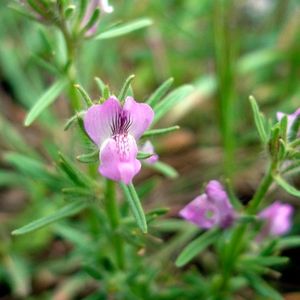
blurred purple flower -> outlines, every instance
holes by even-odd
[[[218,226],[222,228],[226,228],[231,226],[235,218],[235,213],[233,208],[230,202],[227,194],[222,185],[217,180],[212,180],[206,185],[205,193],[197,197],[183,208],[179,213],[181,217],[203,229],[208,229],[213,227]]]
[[[108,0],[90,0],[88,6],[87,6],[85,14],[82,20],[81,25],[82,27],[86,26],[92,16],[94,11],[98,8],[99,8],[101,12],[106,13],[112,13],[114,9],[113,6],[109,5]],[[94,25],[85,32],[85,36],[89,37],[96,33],[97,28],[99,23],[99,19],[98,21],[94,23]]]
[[[298,117],[300,117],[300,108],[298,108],[295,112],[291,114],[287,114],[281,112],[277,112],[277,120],[279,121],[286,115],[287,115],[287,122],[288,120],[287,127],[287,133],[289,134],[291,130],[293,124]]]
[[[152,154],[152,156],[144,160],[144,162],[149,164],[153,164],[157,162],[159,158],[157,154],[155,153],[153,144],[148,140],[147,140],[144,145],[140,148],[140,151],[145,153]]]
[[[131,97],[127,97],[123,106],[120,103],[116,97],[111,97],[102,104],[91,106],[87,111],[84,118],[84,127],[89,136],[100,149],[100,162],[99,171],[103,176],[116,181],[121,181],[126,184],[130,183],[135,175],[140,171],[141,164],[137,157],[138,150],[136,142],[150,125],[155,114],[149,105],[142,103],[138,103]]]
[[[293,207],[289,204],[284,204],[279,201],[277,201],[272,204],[260,212],[258,216],[265,222],[260,233],[257,238],[258,242],[269,236],[278,236],[283,235],[289,231],[292,225],[291,219],[293,212]]]

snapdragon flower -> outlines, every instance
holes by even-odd
[[[291,219],[293,212],[293,208],[290,204],[286,204],[279,202],[281,201],[277,201],[267,207],[258,214],[259,218],[263,220],[264,224],[260,233],[256,239],[260,241],[270,236],[280,236],[285,234],[291,229],[292,223]]]
[[[117,98],[112,96],[103,103],[91,106],[85,114],[84,121],[84,126],[87,133],[91,139],[100,149],[100,162],[99,171],[103,176],[116,181],[120,181],[126,184],[131,183],[133,178],[141,169],[141,164],[137,157],[138,150],[137,141],[147,129],[150,125],[154,117],[154,113],[151,107],[147,104],[137,102],[131,97],[126,98],[123,107],[120,103]]]
[[[81,23],[81,26],[84,27],[88,22],[92,16],[94,11],[98,8],[99,8],[101,12],[108,14],[113,12],[114,10],[113,6],[110,5],[108,1],[109,0],[91,0],[88,5],[84,16]],[[97,28],[99,23],[99,19],[95,24],[85,32],[85,36],[89,37],[96,33]]]
[[[151,165],[157,162],[159,158],[157,154],[155,153],[153,144],[152,144],[148,139],[140,149],[140,151],[145,153],[152,154],[152,156],[146,159],[144,159],[144,162]]]
[[[203,229],[208,229],[217,226],[222,228],[226,228],[231,226],[235,218],[235,213],[233,208],[230,202],[227,194],[220,182],[212,179],[207,185],[204,193],[197,197],[183,208],[179,213],[181,217]]]
[[[287,115],[287,131],[288,135],[290,135],[293,124],[300,115],[300,108],[293,113],[291,114],[284,114],[286,113],[281,112],[277,112],[277,120],[279,121],[286,115]],[[299,137],[299,132],[298,135]]]

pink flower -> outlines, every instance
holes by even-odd
[[[112,13],[114,9],[113,6],[109,5],[108,0],[90,0],[88,6],[87,6],[85,14],[82,20],[81,25],[83,28],[87,24],[92,16],[94,11],[98,8],[99,8],[101,12],[106,13]],[[85,32],[85,36],[89,37],[96,33],[97,28],[99,23],[99,19],[94,25]]]
[[[277,201],[272,204],[263,210],[259,214],[259,218],[263,220],[264,224],[262,230],[257,238],[258,240],[262,240],[269,236],[278,236],[283,235],[289,231],[292,225],[291,219],[293,212],[293,207],[288,204],[284,204],[279,201]]]
[[[234,210],[228,198],[228,196],[222,185],[217,180],[212,180],[207,184],[206,188],[205,193],[197,197],[182,209],[179,213],[181,217],[194,224],[201,228],[208,229],[217,226],[224,228],[231,226],[235,218]]]
[[[138,150],[136,142],[150,125],[154,117],[154,113],[150,106],[142,103],[138,103],[131,97],[127,97],[123,106],[120,103],[115,97],[111,97],[102,104],[91,106],[87,111],[84,118],[84,127],[89,136],[100,149],[100,162],[99,171],[103,176],[116,181],[121,181],[128,185],[140,170],[141,164],[137,157]]]
[[[291,130],[292,127],[294,122],[295,122],[298,117],[300,117],[300,108],[295,111],[295,112],[291,114],[287,114],[281,112],[277,112],[277,120],[279,121],[286,115],[287,115],[287,122],[288,120],[287,127],[287,133],[290,134]]]
[[[140,151],[145,153],[152,154],[152,156],[144,160],[144,162],[149,164],[153,164],[157,162],[159,158],[157,154],[155,153],[153,145],[149,140],[147,140],[144,145],[140,148]]]

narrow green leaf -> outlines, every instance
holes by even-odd
[[[0,137],[3,143],[10,148],[14,149],[12,150],[17,150],[21,154],[25,154],[26,156],[35,157],[39,157],[39,154],[29,145],[25,139],[25,138],[13,125],[0,115]]]
[[[300,165],[300,161],[296,161],[294,162],[290,165],[289,165],[284,169],[280,172],[283,174],[298,174],[299,172]]]
[[[293,140],[297,139],[299,133],[300,123],[300,116],[298,115],[296,119],[293,121],[290,131],[289,136],[289,140],[291,141],[295,141]]]
[[[73,16],[76,9],[76,6],[71,4],[67,6],[64,12],[64,15],[66,19],[68,19],[72,17]]]
[[[137,159],[141,160],[151,158],[149,157],[153,156],[153,153],[138,152],[137,157]]]
[[[77,185],[82,186],[86,186],[88,187],[92,185],[90,178],[79,169],[74,164],[72,161],[61,153],[59,153],[59,165],[61,168],[70,179],[73,182]]]
[[[24,184],[24,179],[22,175],[14,172],[4,170],[0,170],[0,187],[13,186],[19,186]]]
[[[151,211],[146,214],[147,223],[149,223],[154,220],[161,216],[166,214],[169,210],[169,208],[158,208],[156,209],[155,209]]]
[[[133,185],[134,184],[125,185],[124,183],[120,183],[120,185],[129,204],[131,208],[133,214],[136,220],[137,224],[142,231],[143,233],[147,233],[147,224],[145,215],[138,196]]]
[[[149,130],[145,132],[142,136],[142,138],[149,137],[156,135],[160,135],[175,131],[180,129],[180,126],[177,125],[175,126],[165,128]]]
[[[125,81],[123,85],[119,94],[118,98],[121,102],[122,103],[124,101],[126,96],[127,96],[128,90],[131,84],[131,83],[135,77],[135,75],[133,74],[129,76]]]
[[[265,129],[264,122],[265,124],[264,117],[260,111],[259,112],[259,108],[255,99],[253,96],[250,96],[249,98],[253,113],[254,117],[255,124],[259,134],[261,140],[263,144],[267,144],[268,141],[268,137]]]
[[[87,105],[89,107],[93,105],[93,102],[86,91],[85,91],[83,87],[78,84],[75,84],[74,87],[76,88]]]
[[[243,206],[241,202],[236,195],[234,190],[233,185],[230,179],[228,177],[226,180],[225,178],[226,189],[224,189],[228,192],[229,198],[229,199],[231,203],[236,210],[240,210],[244,207]]]
[[[244,223],[252,223],[257,221],[258,220],[257,216],[253,215],[241,215],[237,220],[237,222]]]
[[[43,162],[37,159],[26,156],[28,155],[23,155],[18,153],[10,152],[4,154],[4,160],[15,167],[17,169],[22,173],[35,179],[39,178],[40,179],[49,179],[53,177],[54,175],[48,171],[46,164],[45,166]]]
[[[84,247],[85,248],[89,248],[89,244],[91,241],[89,237],[89,235],[85,234],[72,226],[70,225],[65,224],[65,222],[62,222],[63,224],[58,223],[54,225],[54,231],[65,239],[71,242],[80,248]]]
[[[94,78],[99,89],[101,94],[101,96],[103,96],[106,85],[105,84],[99,77],[96,77]]]
[[[274,289],[265,282],[264,280],[254,273],[247,272],[246,277],[248,280],[251,286],[261,295],[268,298],[263,298],[266,300],[283,300],[282,296]]]
[[[46,12],[43,9],[40,5],[35,2],[37,1],[31,0],[27,0],[27,2],[31,7],[34,10],[40,15],[44,16]]]
[[[30,280],[31,282],[30,274],[31,276],[30,268],[27,262],[24,258],[13,253],[8,254],[10,255],[5,255],[2,257],[2,261],[5,267],[8,277],[8,279],[12,287],[14,295],[24,299],[28,297],[31,291],[31,285]]]
[[[254,256],[252,257],[249,256],[241,258],[241,265],[257,265],[267,267],[275,266],[284,264],[288,263],[289,259],[288,257],[268,256]]]
[[[161,99],[168,91],[172,85],[174,81],[174,78],[171,77],[164,82],[153,92],[146,103],[153,107],[157,106],[156,105]]]
[[[197,238],[187,245],[180,254],[175,263],[177,267],[181,267],[185,265],[209,246],[219,237],[219,230],[215,228],[210,230],[209,230],[202,234]]]
[[[42,67],[47,71],[55,75],[56,77],[59,73],[59,71],[55,65],[51,64],[48,62],[43,58],[36,54],[32,54],[32,58],[31,56],[32,61]]]
[[[83,117],[84,113],[85,112],[79,112],[77,113],[68,119],[64,126],[64,129],[65,131],[69,129],[75,122],[80,116],[80,118]]]
[[[87,204],[86,203],[81,201],[77,201],[65,206],[59,210],[52,214],[34,221],[20,228],[13,231],[12,234],[15,235],[20,235],[35,231],[44,227],[61,219],[72,216],[77,214],[85,208]]]
[[[111,93],[108,85],[107,84],[104,88],[102,98],[103,96],[104,100],[108,99],[110,97]]]
[[[18,13],[25,17],[35,21],[38,21],[36,15],[35,15],[32,13],[31,13],[20,5],[16,3],[9,3],[8,7]]]
[[[89,0],[80,0],[79,3],[78,19],[79,22],[82,21],[82,17],[83,19],[85,12],[86,14],[87,7]]]
[[[287,192],[292,195],[296,197],[300,197],[300,191],[291,185],[280,176],[278,175],[277,175],[273,177],[277,184]]]
[[[287,115],[284,115],[280,121],[280,136],[286,143],[287,137],[287,130],[288,122]]]
[[[91,17],[88,21],[87,23],[82,30],[82,32],[86,32],[87,31],[96,24],[99,19],[100,14],[100,10],[101,9],[97,8],[93,11],[93,13]]]
[[[98,35],[93,38],[97,40],[101,40],[108,39],[118,37],[132,32],[151,25],[153,23],[151,19],[146,18],[142,19],[136,20],[126,24],[120,25],[101,33]]]
[[[276,245],[276,249],[280,250],[287,249],[295,247],[300,247],[300,236],[291,236],[287,237],[284,237],[279,239]]]
[[[74,199],[75,198],[89,198],[93,197],[93,192],[92,190],[80,187],[67,187],[62,189],[62,192],[66,198],[67,197],[69,196],[73,201]]]
[[[167,164],[160,161],[155,162],[157,163],[151,164],[147,164],[147,168],[148,167],[157,171],[161,173],[165,176],[169,178],[175,179],[174,178],[178,177],[178,173],[174,168]]]
[[[27,126],[31,125],[34,120],[51,104],[55,101],[58,96],[63,90],[67,84],[67,80],[64,78],[55,83],[41,96],[30,110],[26,117],[25,121],[24,122],[25,126]]]
[[[153,125],[159,120],[174,106],[185,98],[194,90],[193,86],[189,85],[185,85],[176,89],[170,93],[164,98],[154,107],[155,115],[154,120],[152,124]]]
[[[91,163],[98,162],[99,160],[99,149],[96,150],[92,152],[91,153],[78,155],[76,158],[77,160],[83,163]]]

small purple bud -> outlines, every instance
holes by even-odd
[[[147,140],[143,146],[142,146],[140,150],[145,153],[152,154],[152,156],[148,158],[143,160],[144,162],[149,164],[153,164],[157,162],[159,158],[157,154],[155,153],[153,144],[148,140]]]
[[[84,16],[81,22],[81,26],[84,27],[88,22],[92,16],[94,12],[98,7],[102,13],[112,13],[114,9],[113,6],[109,5],[108,0],[91,0],[88,5]],[[96,33],[99,22],[99,19],[94,25],[85,32],[85,36],[88,37],[89,37]]]
[[[277,112],[277,120],[279,121],[286,115],[287,115],[287,131],[288,135],[290,134],[293,124],[298,117],[300,117],[300,108],[298,108],[295,112],[291,114],[287,114],[281,112]]]
[[[205,193],[197,197],[183,208],[179,213],[181,217],[203,229],[208,229],[217,226],[224,228],[230,227],[234,221],[235,217],[235,213],[233,208],[230,202],[227,194],[222,185],[217,180],[212,180],[206,185]]]
[[[257,238],[260,241],[270,236],[280,236],[285,234],[291,229],[292,223],[291,219],[293,212],[293,207],[289,204],[284,204],[279,201],[274,202],[274,203],[267,207],[258,214],[259,218],[263,220],[264,224],[260,233]]]

